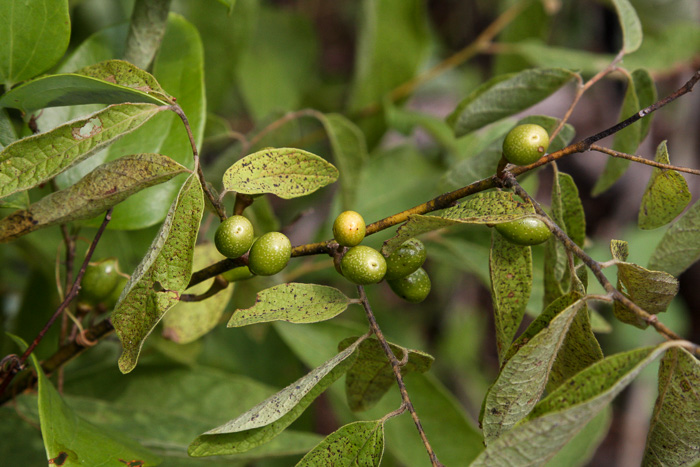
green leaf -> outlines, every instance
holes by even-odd
[[[539,67],[559,67],[572,70],[580,70],[580,73],[587,76],[591,76],[607,67],[613,59],[613,55],[592,53],[587,51],[549,45],[538,39],[529,39],[507,45],[508,51],[519,55],[529,62],[531,65]]]
[[[343,426],[328,436],[296,464],[297,467],[328,466],[348,467],[357,466],[379,466],[383,455],[384,447],[384,421],[379,419],[374,421],[359,421]]]
[[[618,261],[616,265],[618,270],[618,290],[620,284],[624,286],[624,291],[629,298],[648,313],[657,314],[665,311],[677,292],[679,287],[677,279],[664,271],[652,271],[632,263]],[[643,329],[649,326],[646,322],[620,304],[616,302],[613,310],[616,316],[624,322],[634,325]]]
[[[659,370],[658,396],[650,423],[643,464],[647,466],[678,465],[694,465],[700,460],[700,428],[698,421],[700,417],[700,396],[697,390],[697,383],[700,379],[700,364],[696,358],[683,348],[673,348],[668,350],[662,359]]]
[[[364,0],[360,17],[362,21],[359,26],[358,41],[355,56],[354,75],[348,105],[349,111],[357,111],[373,103],[380,103],[385,94],[415,76],[420,66],[427,57],[430,45],[430,39],[425,1],[419,0],[385,0],[378,2],[371,0]]]
[[[343,312],[352,301],[336,288],[316,284],[286,283],[258,292],[255,305],[247,309],[240,309],[236,310],[228,323],[227,327],[239,327],[251,324],[282,320],[293,323],[311,323],[328,320]]]
[[[184,183],[178,196],[174,201],[158,234],[154,240],[147,254],[131,276],[111,317],[116,332],[122,343],[123,352],[119,360],[119,368],[124,373],[130,372],[136,365],[142,347],[145,340],[167,311],[178,302],[180,294],[186,289],[191,276],[194,248],[204,208],[203,193],[197,177],[193,174]]]
[[[17,139],[17,135],[15,129],[11,120],[6,110],[4,109],[0,109],[0,150],[4,149],[8,145],[13,142]]]
[[[618,16],[622,30],[623,36],[623,42],[622,51],[626,54],[636,51],[640,46],[642,42],[642,26],[638,16],[634,8],[628,0],[612,0]]]
[[[12,107],[27,112],[48,107],[91,104],[144,103],[166,105],[171,103],[171,99],[162,89],[153,76],[131,64],[120,60],[109,60],[77,71],[71,74],[58,74],[41,77],[16,87],[0,98],[0,107]]]
[[[570,467],[582,466],[590,465],[590,462],[599,446],[605,438],[610,427],[612,416],[612,409],[608,406],[587,423],[581,431],[576,435],[553,457],[546,464],[547,467],[559,467],[563,466]]]
[[[609,157],[603,172],[596,182],[592,190],[592,196],[596,196],[602,193],[608,189],[625,173],[630,162],[628,159]],[[628,126],[615,134],[612,146],[613,150],[629,154],[635,153],[641,141],[642,126],[640,120]],[[621,107],[618,121],[621,121],[640,111],[640,106],[639,99],[636,92],[635,83],[631,77],[628,77],[628,85],[623,102]]]
[[[492,232],[492,243],[490,251],[489,262],[492,301],[493,303],[497,351],[500,362],[504,361],[504,354],[509,347],[519,327],[529,300],[532,287],[532,255],[530,246],[522,246],[513,244],[495,232]]]
[[[577,313],[586,303],[582,300],[578,300],[559,313],[544,327],[519,348],[502,367],[498,377],[490,388],[485,398],[482,425],[487,446],[527,415],[533,408],[544,391],[551,368],[566,334]]]
[[[359,186],[359,179],[362,168],[367,159],[367,150],[364,135],[360,129],[350,120],[340,114],[324,114],[321,120],[330,141],[336,164],[338,165],[340,173],[341,194],[342,206],[345,211],[354,207],[356,194]]]
[[[633,70],[632,77],[635,87],[635,91],[639,101],[640,108],[645,108],[650,106],[656,102],[658,98],[657,90],[653,78],[649,72],[649,71],[643,68]],[[655,113],[651,113],[646,115],[639,123],[641,127],[640,136],[640,142],[644,140],[648,134]]]
[[[266,149],[247,156],[239,160],[224,173],[223,184],[227,190],[251,195],[269,193],[274,194],[285,199],[289,199],[307,195],[337,180],[339,171],[331,164],[322,158],[304,150],[291,148],[281,148],[279,149]]]
[[[478,88],[462,101],[448,118],[448,123],[454,128],[456,136],[462,136],[486,125],[526,109],[543,100],[576,76],[576,74],[568,70],[557,68],[527,70],[517,73],[498,76],[492,79]]]
[[[420,234],[457,224],[495,224],[507,222],[531,215],[534,211],[533,207],[515,199],[513,193],[497,191],[499,192],[478,193],[469,197],[466,201],[455,206],[444,210],[438,215],[410,215],[407,222],[397,229],[397,235],[384,242],[382,252],[386,257],[405,241]]]
[[[360,345],[357,358],[351,368],[347,371],[345,388],[348,404],[351,410],[355,412],[367,410],[373,407],[396,382],[391,365],[381,345],[376,338],[365,339]],[[429,370],[434,360],[432,356],[416,350],[408,349],[389,343],[390,348],[398,360],[402,360],[408,351],[408,359],[406,365],[401,367],[401,375],[415,372],[423,373]],[[338,347],[342,351],[356,341],[357,337],[351,337],[342,341]]]
[[[123,466],[126,458],[135,465],[149,466],[159,464],[161,460],[139,444],[117,432],[96,426],[77,416],[64,400],[45,375],[36,357],[32,353],[31,361],[38,378],[38,410],[47,458],[50,465],[92,465]],[[17,336],[11,336],[21,347],[26,348],[26,344]]]
[[[181,16],[171,13],[165,35],[153,65],[153,75],[168,93],[177,98],[177,102],[187,115],[195,141],[199,147],[203,138],[206,110],[204,87],[203,57],[202,44],[196,28]],[[73,184],[97,165],[120,157],[125,154],[147,152],[165,154],[186,167],[193,168],[192,152],[187,133],[181,119],[174,112],[163,112],[145,124],[142,129],[121,139],[107,149],[61,175],[57,180],[61,188]],[[135,194],[114,208],[110,229],[141,229],[159,223],[164,219],[173,200],[179,191],[182,182],[175,180]],[[126,32],[115,28],[110,28],[91,37],[69,58],[70,70],[88,66],[98,61],[122,56]],[[77,107],[46,109],[42,115],[53,116],[46,124],[57,119],[72,119],[75,115],[63,110],[80,109]]]
[[[194,302],[179,302],[163,317],[163,336],[181,344],[186,344],[198,339],[213,329],[219,322],[233,293],[236,284],[232,283],[224,290],[205,300]],[[195,246],[192,268],[193,272],[204,268],[219,261],[223,258],[212,242]],[[186,293],[197,295],[207,292],[214,282],[213,278],[189,288]]]
[[[354,361],[356,348],[361,341],[359,340],[352,345],[306,375],[238,417],[197,437],[191,444],[188,450],[189,456],[198,457],[245,452],[274,438],[288,426],[329,386],[347,371]]]
[[[36,186],[60,173],[112,143],[118,138],[137,129],[163,109],[153,104],[116,104],[82,119],[65,124],[48,132],[18,140],[5,148],[0,154],[0,198]]]
[[[134,193],[146,188],[169,180],[187,169],[166,156],[155,154],[140,154],[126,156],[99,166],[71,187],[49,194],[24,210],[17,211],[0,220],[0,243],[7,242],[39,229],[50,226],[93,217],[126,199]]]
[[[648,269],[665,271],[677,277],[700,258],[700,202],[696,202],[685,214],[668,229],[655,249],[648,264]]]
[[[71,32],[68,0],[34,0],[30,2],[4,2],[0,12],[0,80],[8,90],[13,84],[33,77],[45,71],[58,62],[65,52],[68,46]]]
[[[643,196],[638,216],[638,224],[640,229],[649,230],[660,227],[670,222],[683,211],[692,199],[687,183],[683,176],[678,171],[653,168],[651,175]],[[666,141],[662,141],[657,148],[655,161],[665,164],[670,164]]]
[[[594,364],[567,381],[537,404],[527,418],[490,444],[470,466],[503,466],[514,467],[530,465],[539,465],[550,459],[592,419],[612,401],[638,374],[646,366],[667,349],[679,344],[669,341],[657,347],[647,347],[613,355]]]

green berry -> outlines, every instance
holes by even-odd
[[[393,291],[400,297],[412,303],[418,303],[423,301],[428,295],[431,289],[431,282],[429,276],[423,268],[419,268],[409,275],[401,278],[387,281]]]
[[[365,236],[366,230],[366,225],[362,216],[358,213],[354,211],[344,211],[335,220],[333,226],[333,234],[336,241],[343,246],[352,247],[361,243]]]
[[[370,247],[364,246],[356,246],[349,249],[345,254],[341,261],[341,269],[344,276],[352,282],[359,285],[376,283],[382,280],[386,273],[387,267],[385,258],[376,250]]]
[[[128,281],[128,277],[120,275],[118,279],[117,284],[107,298],[104,299],[103,303],[107,309],[113,309],[116,305],[121,294]]]
[[[549,136],[546,130],[541,126],[534,124],[524,124],[514,127],[507,135],[503,144],[503,156],[509,162],[516,165],[528,165],[533,163],[540,159],[545,153],[549,145]]]
[[[118,262],[117,258],[108,258],[100,261],[89,263],[86,269],[81,282],[80,301],[86,303],[95,305],[100,302],[106,299],[117,285],[120,277],[119,273]]]
[[[495,227],[498,232],[511,242],[520,245],[535,245],[545,242],[551,234],[545,223],[539,219],[531,217],[518,219],[514,221],[498,224]]]
[[[422,266],[426,259],[427,255],[424,244],[418,239],[413,238],[408,240],[391,253],[387,260],[387,271],[386,276],[387,280],[397,279],[408,276]]]
[[[235,282],[245,280],[250,278],[254,276],[250,270],[248,266],[241,266],[236,268],[229,270],[221,274],[223,278],[230,282]]]
[[[247,252],[253,243],[254,237],[254,230],[250,221],[243,216],[235,215],[224,220],[219,226],[215,234],[215,244],[218,251],[223,255],[229,258],[238,258]]]
[[[256,240],[250,250],[249,257],[249,268],[251,272],[257,275],[266,276],[273,275],[284,269],[291,257],[291,244],[289,239],[283,234],[279,232],[270,232],[263,235]]]

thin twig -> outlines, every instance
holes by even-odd
[[[443,466],[439,461],[433,449],[428,440],[419,418],[415,410],[411,401],[401,374],[401,364],[393,353],[380,328],[379,327],[362,285],[357,286],[360,298],[372,331],[376,336],[386,355],[389,360],[399,388],[403,402],[411,415],[432,463],[434,467],[439,466]]]
[[[667,170],[674,170],[679,172],[683,172],[695,175],[700,175],[700,170],[665,164],[650,160],[642,157],[621,152],[593,144],[590,148],[590,150],[600,152],[615,157],[626,159],[635,162]]]
[[[111,219],[112,207],[107,212],[104,219],[97,232],[86,254],[86,256],[74,283],[61,304],[19,359],[18,363],[20,367],[24,365],[27,359],[36,347],[42,340],[55,321],[64,311],[78,294],[83,276],[98,243],[107,225]],[[0,386],[0,395],[4,393],[16,373],[13,371],[6,376]]]

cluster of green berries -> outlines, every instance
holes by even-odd
[[[101,304],[109,310],[115,306],[122,291],[128,280],[128,276],[122,274],[119,270],[118,260],[115,258],[107,258],[102,260],[89,263],[86,269],[81,282],[81,288],[78,297],[78,303],[85,306],[93,307]]]
[[[416,239],[411,239],[405,242],[387,258],[371,247],[359,245],[364,238],[366,226],[364,220],[361,215],[353,211],[345,211],[336,218],[333,225],[333,235],[339,245],[349,248],[345,253],[340,262],[340,271],[351,282],[361,285],[377,283],[385,278],[393,291],[399,296],[410,302],[417,303],[423,301],[429,293],[431,288],[431,281],[422,266],[426,258],[426,251],[423,243]]]
[[[279,232],[269,232],[255,239],[253,224],[248,219],[240,215],[234,215],[224,220],[219,226],[215,234],[215,245],[218,251],[224,256],[232,259],[240,257],[248,252],[248,265],[233,269],[223,274],[224,278],[232,282],[246,279],[255,275],[268,276],[276,274],[285,268],[291,257],[291,243],[287,236]]]
[[[543,127],[535,124],[523,124],[515,127],[508,133],[503,143],[503,158],[514,165],[528,165],[537,161],[545,154],[549,144],[549,135]],[[502,236],[511,242],[520,245],[534,245],[542,243],[550,237],[551,233],[543,221],[537,218],[529,217],[509,222],[497,224],[496,229]]]

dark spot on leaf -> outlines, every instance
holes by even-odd
[[[64,465],[64,464],[68,457],[68,454],[65,452],[60,452],[59,455],[54,458],[50,459],[49,460],[49,465],[55,465],[60,466]]]

